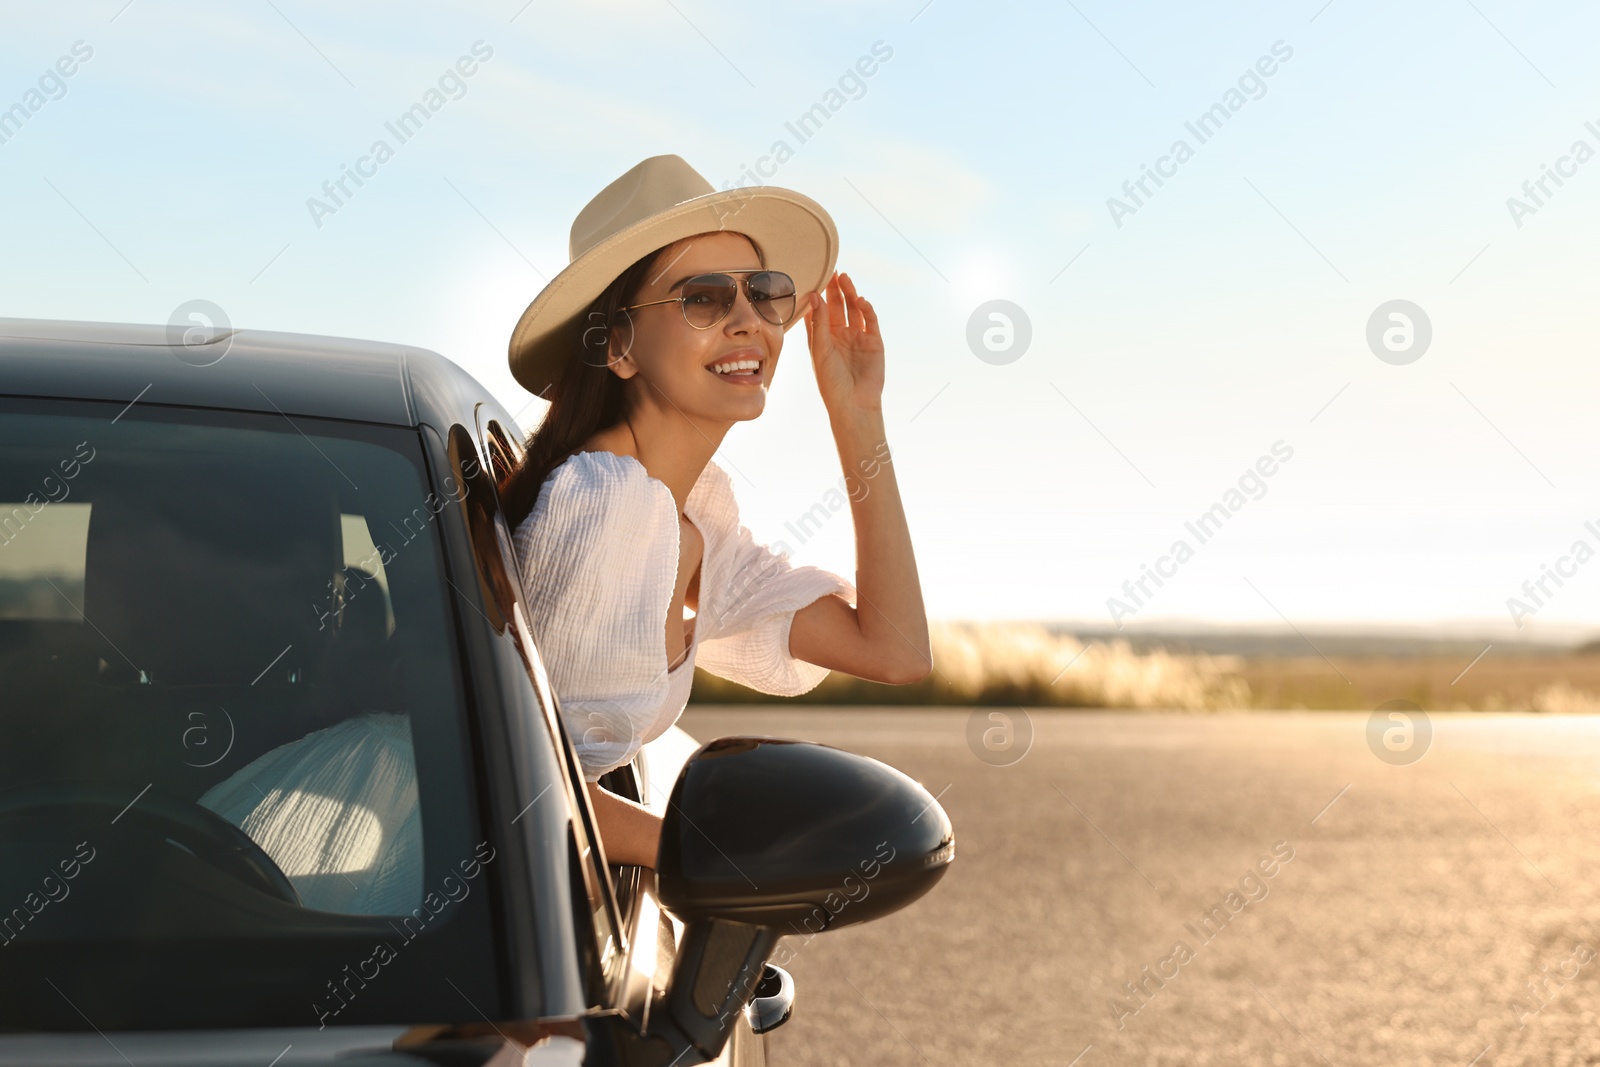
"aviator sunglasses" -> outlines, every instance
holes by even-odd
[[[694,329],[709,329],[724,319],[736,303],[739,282],[733,275],[744,275],[745,293],[757,313],[768,323],[783,325],[794,315],[797,295],[793,279],[785,272],[763,269],[749,269],[708,273],[694,276],[684,281],[682,294],[676,297],[631,305],[617,309],[623,311],[666,303],[679,303],[685,321]]]

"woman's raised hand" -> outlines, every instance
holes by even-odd
[[[880,412],[884,378],[884,346],[875,312],[869,301],[859,295],[848,275],[836,271],[822,292],[812,293],[812,300],[804,315],[813,365],[822,398],[831,418],[847,417],[860,412]]]

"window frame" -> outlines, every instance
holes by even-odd
[[[577,756],[557,709],[559,703],[544,672],[542,659],[526,623],[527,613],[522,604],[524,596],[514,538],[504,516],[501,486],[523,454],[493,415],[485,421],[484,402],[475,405],[472,429],[457,423],[448,436],[447,451],[452,470],[466,493],[481,488],[495,530],[468,537],[483,544],[472,551],[476,567],[486,564],[499,570],[499,576],[476,573],[478,589],[487,602],[494,599],[497,584],[509,604],[493,609],[489,621],[515,634],[530,681],[538,693],[549,695],[555,732],[562,750],[560,759],[573,818],[574,847],[582,870],[581,894],[589,907],[589,921],[579,923],[594,939],[593,950],[600,963],[601,1001],[616,1006],[624,987],[635,908],[624,906],[613,871],[621,868],[600,861],[603,854],[597,823]],[[469,508],[463,512],[469,526],[475,521]]]

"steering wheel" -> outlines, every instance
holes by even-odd
[[[0,792],[0,822],[55,815],[65,821],[134,824],[147,836],[169,842],[256,890],[282,902],[303,906],[297,890],[267,853],[243,831],[223,817],[198,804],[150,788],[141,794],[138,785],[96,782],[59,782],[27,786]]]

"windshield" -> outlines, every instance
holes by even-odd
[[[495,858],[474,816],[456,635],[437,524],[454,499],[431,490],[415,431],[280,416],[0,399],[0,1026],[15,1029],[341,1024],[457,1017],[468,995],[487,1011],[496,1001],[485,870]]]

